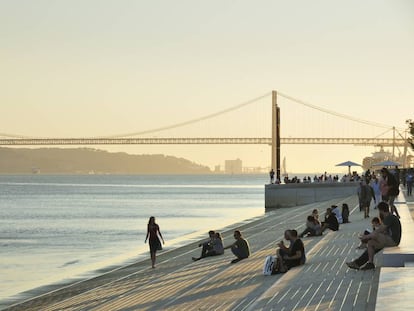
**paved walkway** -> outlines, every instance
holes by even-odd
[[[9,307],[5,310],[251,310],[374,310],[378,286],[379,268],[372,271],[359,271],[348,269],[344,263],[358,256],[360,251],[355,249],[359,242],[357,235],[371,224],[369,219],[363,219],[363,214],[358,211],[356,196],[292,208],[280,209],[267,213],[261,218],[235,227],[241,230],[250,243],[252,251],[251,257],[236,264],[230,264],[233,255],[228,251],[222,256],[213,257],[194,262],[190,258],[199,254],[198,242],[170,251],[161,252],[157,258],[157,269],[151,269],[149,259],[113,271],[93,279],[71,285]],[[262,276],[263,263],[266,256],[275,254],[275,244],[282,239],[285,229],[293,228],[303,230],[306,217],[314,208],[318,208],[321,215],[332,204],[340,205],[344,202],[348,203],[352,211],[350,218],[352,223],[341,225],[339,232],[328,232],[322,237],[304,238],[305,248],[307,252],[307,262],[304,266],[295,268],[283,275]],[[223,233],[225,246],[233,242],[232,230]],[[371,212],[371,216],[377,213]]]

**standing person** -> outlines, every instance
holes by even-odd
[[[407,173],[406,178],[406,184],[407,192],[407,196],[412,196],[412,188],[414,180],[414,175],[413,170],[414,169],[410,168]]]
[[[394,204],[395,198],[398,196],[399,192],[399,183],[396,178],[388,169],[384,167],[384,168],[381,169],[382,176],[384,180],[384,183],[382,191],[382,197],[383,201],[387,202],[391,210],[391,213],[395,214],[399,219],[401,217],[400,216],[396,207]]]
[[[380,183],[376,175],[373,175],[373,177],[370,182],[370,185],[374,192],[374,198],[375,204],[374,209],[378,208],[376,206],[378,203],[382,201],[381,194]]]
[[[236,241],[232,244],[228,246],[224,247],[224,249],[232,248],[231,249],[232,252],[237,258],[231,261],[231,263],[235,263],[250,256],[250,249],[248,241],[243,237],[241,231],[239,230],[235,230],[234,233],[234,237]]]
[[[273,169],[271,169],[270,173],[269,171],[270,180],[270,184],[273,184],[274,182],[274,177],[275,173]]]
[[[398,186],[400,185],[400,170],[397,165],[396,167],[395,165],[395,168],[393,172],[393,174],[397,182]]]
[[[360,207],[360,211],[364,210],[364,218],[369,218],[369,209],[372,198],[374,198],[375,200],[374,190],[367,184],[365,179],[363,179],[360,183],[360,187],[358,190],[359,201]]]
[[[364,203],[362,201],[363,184],[362,182],[361,182],[360,181],[357,191],[359,206],[360,213],[362,211],[364,207],[363,208]]]
[[[152,268],[155,268],[156,256],[156,251],[162,248],[161,243],[159,238],[161,238],[163,244],[165,244],[164,240],[160,231],[158,224],[156,224],[154,216],[151,216],[148,223],[147,228],[147,233],[145,241],[145,244],[149,238],[150,255],[151,255]]]

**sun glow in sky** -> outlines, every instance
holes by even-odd
[[[315,105],[359,118],[404,128],[406,119],[414,117],[414,1],[407,0],[334,1],[330,0],[300,1],[205,1],[183,0],[179,1],[37,0],[0,0],[0,86],[0,133],[40,137],[91,137],[143,131],[185,121],[228,108],[273,90],[277,90]],[[245,166],[270,166],[270,146],[165,145],[161,146],[95,146],[101,149],[139,154],[161,153],[185,158],[212,167],[229,159],[241,158]],[[282,147],[282,155],[287,158],[288,170],[295,172],[346,172],[348,168],[339,168],[334,165],[347,160],[362,163],[362,158],[377,150],[372,147],[300,145]],[[303,136],[321,136],[320,123],[333,122],[301,111],[301,122],[286,111],[294,106],[282,100],[282,138],[288,124],[303,130]],[[201,136],[211,136],[231,130],[243,132],[246,122],[236,122],[240,115],[228,115],[224,122],[212,121],[203,130],[194,126],[182,130],[190,137],[199,130]],[[338,120],[332,127],[347,127],[344,136],[354,136],[353,127]],[[301,135],[288,131],[284,135]],[[270,96],[266,108],[270,109]],[[168,136],[168,132],[155,135]],[[264,136],[254,132],[251,136]]]

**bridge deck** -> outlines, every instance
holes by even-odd
[[[0,145],[89,145],[107,145],[152,144],[259,144],[272,145],[272,138],[238,137],[239,138],[213,137],[205,138],[201,137],[173,138],[123,138],[118,138],[0,138]],[[344,144],[370,146],[405,146],[408,142],[403,139],[381,138],[294,138],[289,137],[285,138],[281,138],[281,144]]]

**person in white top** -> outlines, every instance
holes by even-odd
[[[370,182],[370,185],[374,191],[374,196],[375,194],[374,200],[375,204],[374,209],[376,209],[376,205],[382,201],[380,185],[380,183],[377,177],[374,175]]]
[[[339,209],[337,205],[333,205],[331,206],[332,210],[332,213],[334,213],[337,219],[339,224],[342,224],[343,222],[341,211]]]

